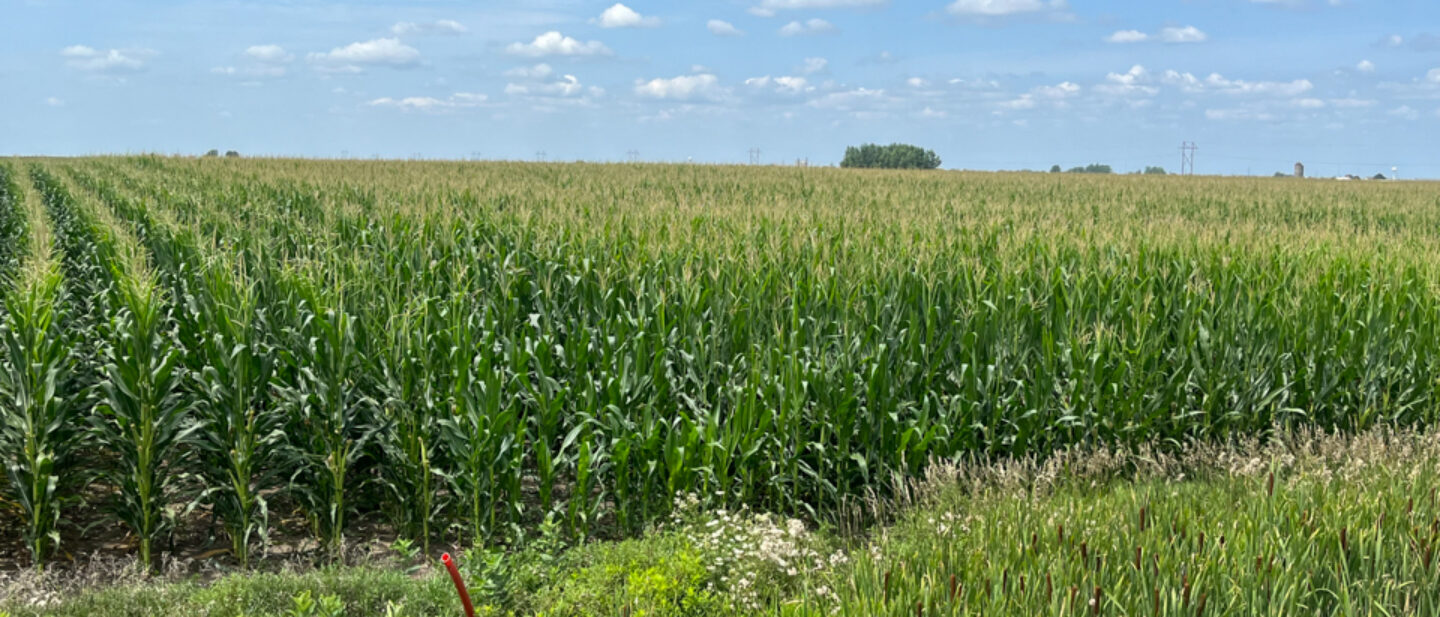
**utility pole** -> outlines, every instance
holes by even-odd
[[[471,151],[470,155],[472,160],[477,161],[481,160],[483,154],[479,151]]]
[[[749,158],[749,165],[759,165],[761,158],[761,151],[758,147],[754,147],[748,150]]]
[[[1195,152],[1199,148],[1195,143],[1182,141],[1182,146],[1180,147],[1181,155],[1181,167],[1180,171],[1181,175],[1194,175],[1194,170]]]
[[[540,150],[536,152],[536,162],[545,162],[547,154],[545,150]]]
[[[638,162],[640,154],[637,150],[631,149],[626,152],[627,159],[630,163],[634,163]]]

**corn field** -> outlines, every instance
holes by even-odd
[[[380,517],[417,544],[456,536],[478,544],[505,543],[550,517],[573,539],[631,536],[667,514],[678,495],[834,523],[857,515],[867,498],[941,460],[1036,455],[1072,447],[1184,446],[1301,425],[1342,431],[1431,424],[1440,407],[1440,192],[1424,183],[1332,183],[1285,180],[1067,176],[640,165],[423,163],[115,157],[8,160],[0,165],[0,289],[4,289],[0,453],[8,472],[0,506],[20,518],[36,566],[56,553],[76,486],[89,485],[136,541],[135,552],[150,567],[187,505],[212,513],[241,565],[265,548],[275,508],[302,513],[320,547],[337,549],[358,517]]]

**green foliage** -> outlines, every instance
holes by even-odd
[[[73,399],[60,394],[80,390],[74,385],[75,361],[67,335],[60,325],[66,318],[60,305],[61,277],[53,270],[37,270],[31,280],[6,298],[4,318],[0,328],[0,419],[0,451],[9,481],[2,493],[15,500],[24,516],[24,540],[34,566],[42,570],[45,559],[60,543],[58,524],[61,516],[62,488],[74,487],[75,458],[83,435]]]
[[[1062,169],[1061,169],[1060,165],[1056,164],[1051,167],[1049,171],[1051,173],[1061,173]]]
[[[887,496],[895,478],[915,478],[930,461],[1048,455],[1078,446],[1178,444],[1266,436],[1279,424],[1342,430],[1434,423],[1440,415],[1440,313],[1438,215],[1427,187],[1402,182],[1315,186],[1233,179],[1170,183],[1118,176],[880,173],[689,166],[555,166],[247,160],[221,165],[202,160],[141,157],[36,162],[31,176],[53,224],[62,277],[62,331],[74,349],[74,380],[56,395],[90,418],[96,384],[113,381],[97,362],[130,354],[111,347],[136,336],[121,289],[135,277],[114,245],[131,236],[153,272],[157,358],[175,356],[180,407],[194,407],[194,444],[169,449],[159,468],[195,477],[168,498],[211,508],[241,562],[264,537],[268,496],[277,491],[312,518],[317,538],[334,550],[355,515],[384,516],[415,545],[461,534],[484,546],[516,547],[546,519],[566,542],[637,535],[670,515],[677,496],[694,492],[707,508],[767,512],[814,523],[846,523],[868,495]],[[97,455],[77,471],[92,473],[114,461]]]
[[[1097,174],[1109,174],[1113,173],[1111,166],[1097,163],[1079,167],[1074,167],[1067,170],[1066,173]]]
[[[299,307],[291,316],[296,319],[284,327],[284,348],[278,354],[292,380],[278,386],[289,419],[286,430],[289,446],[288,467],[295,469],[287,488],[307,512],[320,544],[333,552],[343,548],[345,518],[351,506],[345,499],[358,478],[351,472],[374,433],[374,400],[367,395],[367,379],[354,318],[343,309],[343,298],[324,293],[309,282],[296,277],[288,281]]]
[[[1142,173],[1145,175],[1165,175],[1167,174],[1166,170],[1162,167],[1156,166],[1147,166]]]
[[[846,168],[924,169],[937,169],[942,163],[933,150],[926,150],[916,146],[896,143],[886,146],[871,144],[847,147],[845,154],[840,166]]]
[[[101,402],[97,407],[94,425],[96,440],[115,460],[104,476],[120,490],[114,512],[138,538],[141,564],[148,569],[154,567],[153,544],[168,527],[173,512],[167,509],[175,496],[172,490],[186,447],[198,427],[190,416],[191,407],[184,398],[179,354],[172,339],[174,325],[158,289],[140,273],[132,273],[120,290],[123,304],[111,327],[114,337],[107,348],[105,371],[107,379],[100,384]]]
[[[835,572],[781,612],[788,615],[1014,615],[1061,614],[1142,615],[1285,615],[1440,614],[1440,597],[1430,591],[1440,579],[1440,563],[1435,562],[1437,502],[1436,448],[1402,438],[1389,448],[1353,447],[1333,438],[1320,448],[1225,460],[1200,478],[1181,482],[1172,476],[1109,481],[1099,478],[1011,477],[1002,487],[948,486],[932,503],[909,514],[871,546],[854,552],[853,567]],[[1313,458],[1339,454],[1317,465],[1295,464],[1295,458]],[[1102,467],[1114,463],[1095,459],[1088,466]]]

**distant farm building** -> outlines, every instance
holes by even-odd
[[[1297,162],[1294,167],[1294,176],[1298,178],[1304,178],[1305,176],[1304,166],[1303,163]]]

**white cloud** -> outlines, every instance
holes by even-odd
[[[810,107],[848,111],[864,107],[871,107],[886,102],[888,98],[883,89],[869,89],[861,87],[850,91],[834,92],[812,100],[807,103]]]
[[[82,71],[100,74],[117,74],[138,72],[144,69],[145,59],[154,55],[154,51],[146,49],[112,49],[101,51],[82,45],[72,45],[61,50],[60,55],[67,58],[67,66]]]
[[[1318,109],[1326,107],[1327,103],[1323,100],[1315,98],[1299,98],[1291,101],[1291,104],[1296,107],[1304,109]]]
[[[1112,43],[1132,43],[1143,42],[1149,39],[1149,35],[1143,32],[1136,30],[1122,30],[1114,33],[1107,37],[1106,41]]]
[[[443,19],[438,21],[421,23],[411,22],[398,22],[391,27],[391,32],[399,36],[422,35],[457,35],[467,33],[469,29],[455,20]]]
[[[1405,38],[1398,34],[1392,34],[1381,41],[1383,45],[1391,47],[1401,47],[1405,42]]]
[[[1314,86],[1309,80],[1299,79],[1288,82],[1275,82],[1271,81],[1253,82],[1242,80],[1230,80],[1217,73],[1212,73],[1204,82],[1207,87],[1222,93],[1234,95],[1261,95],[1287,97],[1293,97],[1312,90]]]
[[[1244,108],[1228,108],[1226,109],[1207,109],[1205,112],[1205,117],[1210,120],[1225,121],[1269,121],[1274,119],[1274,114],[1260,110]]]
[[[56,97],[51,96],[45,99],[45,104],[52,107],[60,107],[65,105],[65,101]]]
[[[1378,101],[1371,99],[1344,98],[1332,99],[1328,102],[1332,107],[1339,108],[1365,108],[1372,107],[1378,104]]]
[[[528,67],[519,67],[508,70],[503,74],[509,77],[514,77],[530,79],[542,79],[549,76],[553,73],[552,67],[545,63],[541,63]]]
[[[778,10],[813,9],[821,9],[877,6],[886,4],[889,0],[762,0],[761,4],[756,8],[761,11],[765,11],[771,14]]]
[[[817,18],[812,18],[803,22],[797,21],[791,21],[780,29],[779,32],[782,36],[794,36],[826,33],[834,30],[836,28],[831,23],[823,19]]]
[[[771,89],[784,94],[795,94],[812,91],[816,88],[812,87],[806,78],[795,76],[781,76],[773,77],[767,76],[746,79],[744,83],[749,87],[759,89]]]
[[[1171,27],[1163,28],[1158,37],[1165,42],[1170,43],[1197,43],[1206,41],[1208,37],[1204,32],[1193,26],[1186,26],[1182,27]]]
[[[814,74],[821,73],[827,70],[828,66],[828,59],[821,57],[809,57],[804,59],[799,71],[806,74]]]
[[[1066,8],[1067,2],[1062,0],[956,0],[947,6],[947,11],[954,15],[987,16],[991,17],[1059,10]]]
[[[245,51],[244,55],[254,60],[265,63],[272,64],[288,63],[294,59],[294,55],[277,45],[256,45],[248,47]]]
[[[1053,86],[1042,86],[1035,89],[1034,93],[1039,96],[1054,99],[1060,99],[1073,97],[1081,92],[1082,87],[1075,83],[1066,81]]]
[[[559,97],[569,97],[581,94],[586,90],[575,76],[567,74],[562,76],[559,80],[547,83],[527,84],[508,83],[505,88],[505,93],[511,95],[539,95]],[[598,93],[600,89],[592,88],[592,93]]]
[[[1314,89],[1313,83],[1305,79],[1299,79],[1287,82],[1264,81],[1256,82],[1229,79],[1217,73],[1212,73],[1203,80],[1190,73],[1182,73],[1171,70],[1165,72],[1162,78],[1162,83],[1180,87],[1184,92],[1197,93],[1208,91],[1232,95],[1251,95],[1285,97],[1294,97]]]
[[[928,106],[927,106],[916,115],[922,118],[942,119],[947,117],[948,113],[942,110],[935,110]]]
[[[906,82],[910,87],[915,88],[922,88],[927,87],[928,83],[925,79],[918,77],[910,77]]]
[[[1356,66],[1357,71],[1365,73],[1372,73],[1377,69],[1374,63],[1368,60],[1361,60]]]
[[[596,22],[603,28],[646,27],[654,27],[660,25],[660,19],[653,17],[645,17],[622,3],[616,3],[604,11]]]
[[[1436,83],[1440,83],[1440,68],[1430,70],[1427,74],[1428,81]]]
[[[1387,113],[1392,116],[1411,121],[1418,119],[1420,113],[1407,105],[1402,105],[1402,106],[1389,110]]]
[[[1151,77],[1149,72],[1142,65],[1135,65],[1125,73],[1116,73],[1112,72],[1107,74],[1105,83],[1094,87],[1095,91],[1115,96],[1153,96],[1159,93],[1159,89],[1149,84]]]
[[[637,80],[634,90],[636,94],[647,98],[680,100],[709,99],[713,100],[723,97],[724,92],[718,83],[718,79],[714,74],[684,75],[668,79],[657,78],[647,81]]]
[[[399,99],[384,97],[371,100],[368,105],[378,107],[387,107],[396,108],[408,111],[442,111],[479,106],[488,100],[488,96],[483,94],[469,93],[453,93],[445,99],[439,99],[431,97],[407,97]]]
[[[745,34],[729,22],[717,19],[712,19],[707,22],[707,29],[713,34],[719,36],[742,36]]]
[[[576,39],[563,35],[556,31],[550,31],[538,36],[530,43],[513,43],[507,47],[507,53],[518,55],[537,57],[544,56],[586,56],[611,55],[611,50],[599,41],[582,42]]]
[[[323,53],[316,52],[308,55],[308,59],[326,70],[346,72],[359,72],[366,66],[388,66],[394,68],[408,68],[418,64],[420,57],[419,51],[402,43],[397,38],[383,38],[362,42],[358,42]]]

